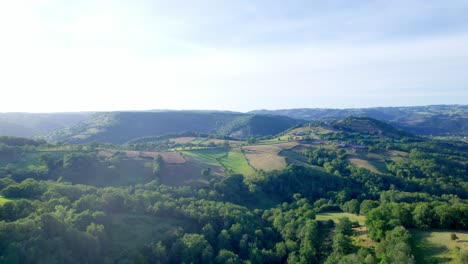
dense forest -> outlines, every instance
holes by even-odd
[[[14,137],[0,137],[0,263],[369,263],[468,263],[467,231],[468,227],[468,145],[462,141],[436,140],[417,137],[376,120],[350,117],[337,122],[315,123],[295,127],[273,136],[239,139],[229,136],[194,133],[176,134],[143,138],[120,145],[101,142],[79,145],[65,143],[53,144],[46,141]],[[443,257],[421,253],[419,235],[440,232],[456,246],[447,249]],[[285,165],[269,171],[255,162],[253,150],[258,150],[264,163],[283,158]],[[277,155],[261,153],[278,147]]]

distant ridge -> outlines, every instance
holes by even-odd
[[[138,138],[150,136],[155,136],[174,133],[193,132],[215,134],[221,134],[240,138],[244,138],[250,136],[255,136],[259,137],[269,135],[274,135],[296,125],[305,122],[304,121],[282,116],[218,112],[180,111],[171,111],[167,112],[119,112],[97,113],[87,120],[68,128],[51,132],[45,138],[52,141],[75,143],[101,142],[108,143],[121,144]]]
[[[263,114],[270,114],[286,116],[299,119],[312,120],[325,120],[329,121],[341,119],[350,116],[365,116],[377,119],[383,121],[403,130],[419,135],[427,135],[442,136],[449,135],[468,136],[468,105],[430,105],[428,106],[381,107],[365,108],[335,109],[315,108],[279,109],[281,110],[257,110],[251,111],[248,113]]]

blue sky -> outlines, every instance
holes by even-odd
[[[3,95],[0,100],[0,112],[15,111],[29,112],[161,109],[222,109],[244,111],[263,108],[271,109],[307,107],[327,107],[331,108],[468,103],[468,1],[249,1],[245,0],[227,1],[204,0],[198,1],[115,1],[83,0],[79,1],[37,0],[19,0],[0,2],[0,85]]]

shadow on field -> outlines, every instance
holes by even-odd
[[[434,264],[445,263],[449,262],[452,259],[444,257],[438,257],[436,256],[442,254],[449,249],[445,246],[442,246],[431,244],[428,240],[430,233],[419,233],[417,239],[414,236],[413,241],[413,252],[416,259],[416,263]]]

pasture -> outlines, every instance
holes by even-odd
[[[353,214],[345,212],[322,212],[316,214],[316,220],[323,221],[332,220],[336,223],[338,223],[340,218],[346,217],[350,219],[350,220],[354,222],[358,222],[361,225],[365,225],[365,216]]]
[[[256,169],[259,170],[269,171],[283,168],[287,165],[285,158],[279,155],[279,152],[285,149],[290,149],[298,144],[295,142],[290,142],[286,143],[283,143],[271,145],[260,145],[246,146],[242,148],[246,158],[251,166]]]
[[[438,263],[461,264],[466,264],[461,261],[461,254],[468,251],[468,231],[452,230],[432,230],[414,229],[410,230],[413,236],[413,253],[415,256],[417,263]],[[455,240],[450,239],[453,232],[459,238]]]
[[[239,148],[227,150],[223,148],[208,148],[204,149],[182,152],[186,155],[209,167],[212,166],[220,166],[224,167],[225,171],[231,173],[238,173],[242,174],[247,177],[255,174],[254,170],[249,164],[242,153]]]

